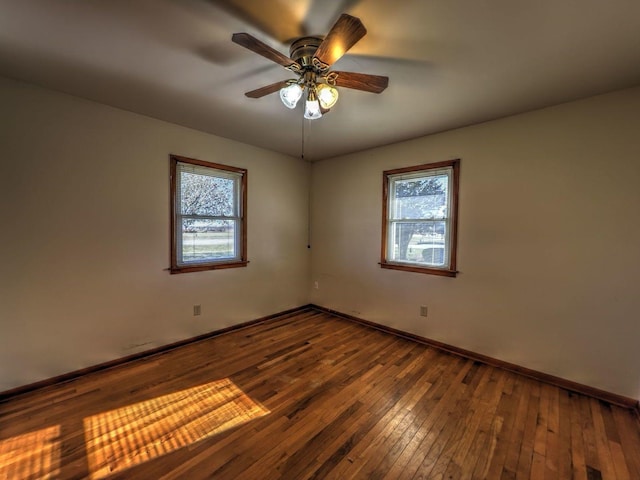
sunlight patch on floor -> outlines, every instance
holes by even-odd
[[[50,427],[0,440],[0,479],[40,479],[57,478],[60,472],[60,425]]]
[[[85,418],[84,427],[88,462],[91,478],[98,479],[158,457],[269,413],[264,407],[250,398],[229,379],[220,380]]]

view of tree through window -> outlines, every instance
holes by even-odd
[[[172,271],[179,272],[233,266],[245,260],[243,231],[245,230],[243,214],[246,170],[179,157],[172,156],[172,204],[173,208]]]
[[[181,175],[180,190],[180,205],[182,221],[182,262],[203,261],[235,257],[235,222],[230,220],[220,220],[215,217],[235,217],[234,180],[216,177],[183,171]]]
[[[400,269],[407,265],[423,269],[427,273],[437,273],[450,272],[455,264],[455,208],[454,191],[457,184],[455,173],[459,167],[457,161],[452,161],[388,171],[384,172],[385,190],[383,256],[381,266]]]

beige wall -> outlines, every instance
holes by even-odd
[[[301,305],[308,302],[309,254],[307,249],[308,189],[308,165],[300,160],[10,80],[0,79],[0,142],[2,149],[0,184],[0,242],[2,257],[0,264],[0,391]],[[168,182],[169,152],[249,169],[248,221],[249,267],[178,275],[169,275],[169,186]],[[202,316],[192,317],[192,305],[202,304]]]
[[[640,279],[640,87],[575,102],[347,156],[319,162],[312,167],[312,281],[319,281],[319,290],[312,289],[311,302],[349,314],[633,398],[640,398]],[[381,217],[381,178],[382,170],[461,157],[461,169],[458,278],[449,278],[379,268]],[[419,305],[428,305],[428,318],[419,317]]]

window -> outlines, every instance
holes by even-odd
[[[397,169],[383,172],[383,217],[381,267],[386,268],[448,276],[456,276],[456,236],[459,171],[460,160],[449,161]]]
[[[243,169],[171,155],[170,159],[171,191],[171,273],[181,273],[223,268],[241,267],[247,265],[246,246],[246,225],[247,171]]]

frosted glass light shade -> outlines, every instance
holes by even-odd
[[[317,119],[322,117],[320,106],[318,100],[313,100],[307,99],[305,107],[304,118],[309,119]]]
[[[329,85],[325,84],[320,84],[317,89],[317,95],[321,106],[325,109],[329,109],[333,107],[336,103],[338,99],[339,94],[337,89]]]
[[[303,92],[303,88],[299,85],[294,83],[289,85],[285,87],[280,90],[280,97],[284,105],[289,108],[292,109],[296,107],[297,103],[302,96]]]

